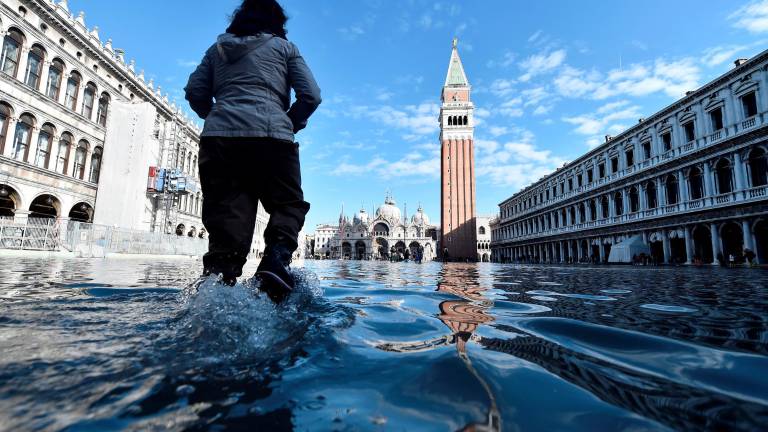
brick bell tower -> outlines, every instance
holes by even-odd
[[[447,250],[449,260],[464,261],[477,261],[476,211],[474,159],[474,123],[473,116],[474,106],[470,99],[471,89],[458,52],[458,40],[454,38],[448,71],[441,98],[442,103],[440,115],[441,167],[441,256]]]

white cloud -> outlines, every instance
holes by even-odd
[[[520,67],[526,72],[518,78],[520,81],[527,82],[533,77],[553,70],[562,64],[566,58],[566,54],[565,50],[561,49],[548,53],[542,53],[531,56],[527,58],[520,63]]]
[[[514,87],[515,82],[514,80],[502,79],[497,79],[491,84],[490,91],[495,95],[501,97],[506,96],[514,90],[513,85]]]
[[[351,26],[339,28],[338,31],[345,39],[350,40],[354,40],[361,36],[365,34],[365,30],[361,26],[357,25],[351,25]]]
[[[565,162],[563,159],[552,155],[550,151],[537,148],[533,143],[534,137],[532,133],[523,129],[515,128],[509,131],[513,135],[510,141],[505,142],[479,139],[475,141],[477,172],[479,177],[494,186],[515,189],[519,189],[550,173]]]
[[[358,164],[349,162],[349,156],[331,173],[336,176],[370,176],[373,172],[378,178],[389,179],[395,178],[399,179],[416,177],[420,179],[438,179],[440,175],[440,145],[428,143],[415,146],[413,150],[396,160],[391,161],[375,155],[369,162]]]
[[[663,92],[672,97],[680,97],[687,91],[697,89],[701,75],[700,70],[693,58],[685,58],[673,61],[669,61],[660,58],[651,63],[637,63],[621,69],[612,69],[604,75],[595,70],[587,71],[566,66],[554,80],[555,87],[562,96],[569,97],[585,97],[599,100],[621,95],[638,96],[644,96],[654,93]]]
[[[528,42],[531,43],[535,42],[542,34],[542,30],[537,30],[536,32],[531,35],[528,39]]]
[[[177,59],[177,65],[181,67],[188,68],[194,68],[198,66],[199,62],[200,61],[192,60]]]
[[[758,0],[741,7],[727,17],[734,27],[744,29],[752,33],[763,33],[768,32],[768,0]]]
[[[601,135],[608,134],[618,134],[626,130],[627,126],[619,122],[625,120],[636,120],[642,117],[639,106],[633,105],[628,101],[622,100],[616,102],[612,102],[599,107],[595,112],[581,115],[561,118],[563,121],[576,126],[574,130],[575,133],[588,136],[586,143],[588,147],[593,148],[601,144]]]
[[[639,40],[632,40],[631,43],[631,45],[638,49],[642,51],[647,51],[649,48],[647,44]]]
[[[493,126],[489,128],[488,127],[489,132],[492,136],[496,137],[507,134],[508,132],[508,128],[506,127]]]
[[[388,105],[372,107],[368,106],[354,106],[344,113],[355,118],[365,117],[388,126],[406,130],[410,136],[415,137],[437,133],[439,128],[438,120],[439,112],[439,106],[434,103],[423,103],[419,105],[410,105],[400,108],[396,108]]]

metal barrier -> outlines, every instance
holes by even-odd
[[[208,250],[208,239],[185,237],[168,234],[125,229],[102,225],[70,221],[62,223],[54,219],[37,219],[31,218],[25,223],[8,218],[0,218],[0,249],[51,251],[70,251],[81,257],[102,257],[107,253],[126,254],[178,255],[202,256]]]
[[[55,251],[59,250],[59,224],[57,224],[55,219],[41,219],[31,218],[25,223],[14,222],[14,220],[9,218],[0,218],[0,248],[20,250],[28,250]]]
[[[108,253],[127,254],[176,255],[186,255],[201,256],[208,250],[208,239],[178,236],[170,234],[148,232],[77,222],[69,222],[63,240],[63,247],[83,257],[98,257]]]

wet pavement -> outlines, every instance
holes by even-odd
[[[276,306],[258,293],[252,281],[230,289],[209,280],[192,287],[201,264],[190,260],[88,260],[3,258],[0,286],[0,430],[408,430],[759,430],[768,422],[768,271],[749,269],[613,267],[311,261],[296,269],[301,284],[287,304]]]

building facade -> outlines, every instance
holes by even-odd
[[[476,225],[477,233],[476,231],[477,245],[476,250],[478,262],[491,262],[491,223],[492,217],[488,216],[478,216],[476,219]]]
[[[768,55],[768,50],[748,60],[737,60],[735,68],[637,124],[616,137],[606,137],[605,143],[500,203],[500,218],[492,224],[492,257],[495,261],[576,262],[630,262],[640,254],[660,263],[712,263],[737,261],[755,254],[753,261],[768,263],[768,172],[766,158],[768,148]]]
[[[471,89],[458,52],[458,44],[455,38],[446,79],[441,96],[442,103],[439,120],[440,126],[441,158],[441,253],[451,260],[477,260],[476,212],[474,158],[474,106],[470,98]]]
[[[362,260],[384,260],[414,258],[421,255],[423,261],[430,261],[436,258],[438,230],[431,222],[421,206],[410,219],[397,206],[395,201],[391,196],[387,196],[384,203],[378,208],[372,217],[364,208],[357,212],[351,219],[342,212],[338,224],[322,224],[317,226],[314,236],[315,243],[314,252],[316,258]]]
[[[199,129],[152,80],[146,81],[144,71],[138,71],[134,60],[127,61],[123,51],[113,46],[112,40],[102,41],[97,27],[87,28],[84,13],[71,14],[66,0],[3,0],[0,4],[0,31],[2,47],[0,54],[0,219],[17,224],[56,224],[63,232],[69,221],[92,223],[143,231],[174,233],[180,236],[205,238],[206,234],[201,221],[202,201],[198,171]],[[259,243],[269,215],[260,210],[253,249],[264,249]],[[164,172],[161,183],[156,176]]]

